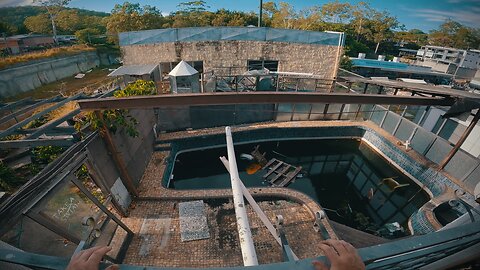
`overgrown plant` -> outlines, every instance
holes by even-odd
[[[18,185],[16,176],[15,175],[12,169],[7,166],[6,164],[1,161],[0,162],[0,191],[7,191],[7,192],[11,191],[14,187]]]
[[[94,130],[101,130],[104,124],[109,131],[115,134],[121,126],[126,134],[132,137],[136,137],[140,134],[136,128],[138,121],[130,115],[128,110],[120,109],[116,109],[112,110],[104,110],[102,113],[102,120],[93,112],[87,113],[83,119],[76,122],[75,127],[77,130],[81,130],[85,125],[89,125]],[[114,97],[120,98],[132,96],[148,95],[152,95],[156,94],[156,87],[154,82],[152,81],[137,80],[136,82],[129,84],[126,88],[119,90],[114,93]]]

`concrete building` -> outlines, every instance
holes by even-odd
[[[0,49],[4,49],[8,50],[12,54],[17,54],[28,51],[32,48],[44,46],[53,46],[54,42],[53,37],[51,36],[35,34],[25,34],[23,35],[16,35],[8,37],[0,42]]]
[[[476,72],[480,67],[480,51],[476,50],[466,50],[453,48],[434,46],[423,46],[417,53],[417,59],[416,64],[430,67],[436,71],[452,74],[457,78],[467,79],[469,80],[473,78]]]
[[[197,28],[162,29],[120,33],[120,45],[125,65],[160,64],[161,74],[167,74],[179,61],[183,60],[191,64],[197,71],[207,73],[212,72],[217,75],[224,75],[241,74],[258,66],[265,67],[273,71],[292,72],[307,72],[330,79],[335,78],[338,63],[343,50],[344,38],[343,33],[302,31],[281,29],[234,27],[203,27]]]

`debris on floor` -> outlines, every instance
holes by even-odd
[[[206,214],[203,200],[197,200],[199,201],[183,202],[178,204],[179,209],[180,225],[180,229],[181,241],[189,241],[210,238],[209,230],[207,222]]]

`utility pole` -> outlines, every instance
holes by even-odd
[[[262,25],[262,18],[263,10],[262,12],[263,6],[263,0],[260,0],[259,10],[258,23],[258,27],[261,27]]]

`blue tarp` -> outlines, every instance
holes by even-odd
[[[287,42],[338,46],[339,42],[344,46],[344,39],[340,40],[342,36],[341,33],[306,31],[299,30],[250,27],[193,27],[189,28],[171,28],[129,32],[119,33],[120,46],[146,44],[150,44],[166,42],[176,42],[181,41],[185,42],[198,41],[240,40]]]

